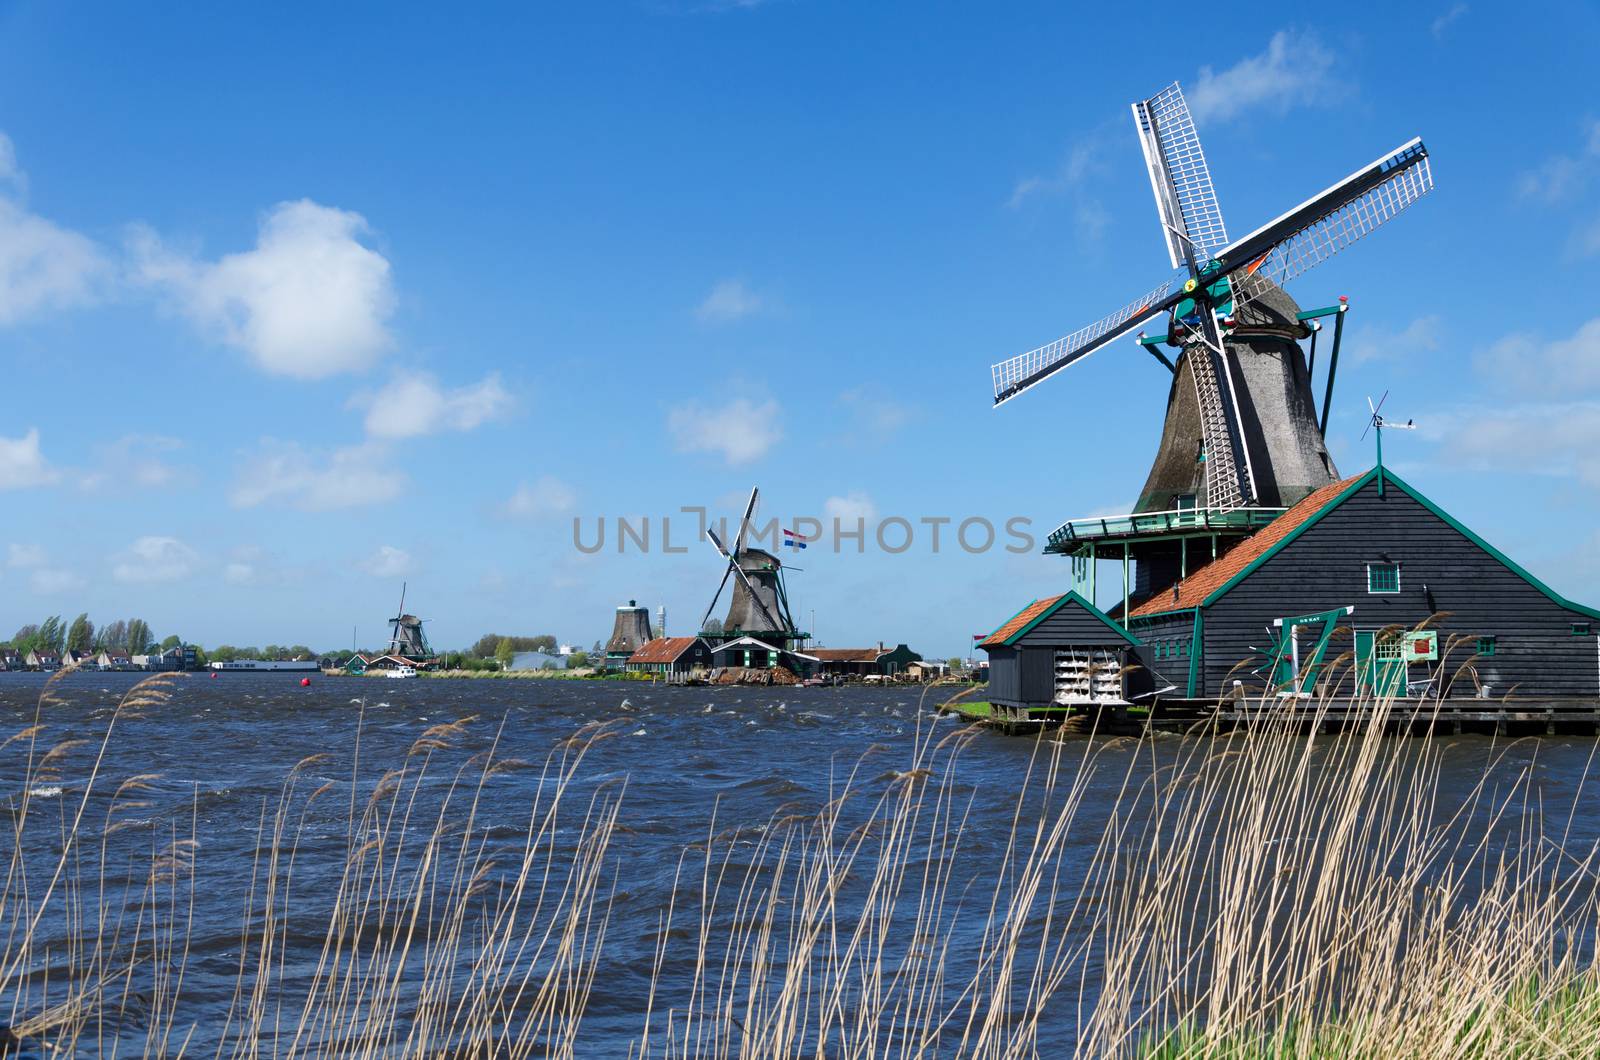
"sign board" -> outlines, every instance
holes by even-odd
[[[1404,639],[1404,658],[1406,662],[1436,661],[1438,657],[1438,633],[1430,630],[1407,633]]]

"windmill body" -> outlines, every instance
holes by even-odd
[[[405,612],[404,605],[407,586],[403,583],[399,607],[395,616],[389,620],[391,638],[386,654],[410,661],[423,661],[431,659],[433,655],[423,629],[423,620],[414,615]]]
[[[725,562],[723,577],[700,625],[704,629],[715,611],[723,591],[732,583],[729,608],[722,622],[721,639],[731,640],[743,637],[752,637],[781,651],[792,652],[808,637],[793,620],[786,589],[783,564],[776,555],[748,544],[750,523],[759,499],[759,490],[754,488],[730,547],[708,526],[705,537]]]
[[[1156,204],[1162,238],[1176,274],[1106,318],[1047,345],[993,365],[994,401],[1000,405],[1144,325],[1165,322],[1167,334],[1137,340],[1170,374],[1165,420],[1156,456],[1134,511],[1123,517],[1071,520],[1051,533],[1046,551],[1073,557],[1074,589],[1093,601],[1098,561],[1123,561],[1123,610],[1177,582],[1191,566],[1215,557],[1339,475],[1324,443],[1346,303],[1305,312],[1281,286],[1386,222],[1433,187],[1428,155],[1419,138],[1409,141],[1245,236],[1230,240],[1192,118],[1176,83],[1132,109]],[[1319,414],[1313,388],[1318,336],[1330,318],[1334,337],[1325,362],[1326,389]]]

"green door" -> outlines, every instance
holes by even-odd
[[[1355,648],[1359,690],[1379,696],[1405,695],[1407,674],[1402,638],[1391,634],[1379,639],[1376,630],[1358,630],[1355,634]]]

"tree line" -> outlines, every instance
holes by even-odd
[[[64,623],[60,615],[51,616],[40,623],[31,623],[20,627],[9,641],[0,643],[0,648],[8,648],[22,654],[38,651],[59,655],[66,651],[79,652],[115,651],[130,654],[149,654],[182,645],[181,638],[174,635],[158,642],[147,622],[141,619],[116,620],[99,627],[83,612],[69,623]]]

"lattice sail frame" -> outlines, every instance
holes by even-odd
[[[1419,139],[1405,145],[1384,163],[1390,168],[1402,167],[1391,177],[1349,202],[1320,217],[1287,237],[1243,270],[1247,275],[1263,277],[1280,286],[1312,269],[1383,225],[1433,189],[1430,161]],[[1235,284],[1236,291],[1246,291],[1251,285]],[[1241,303],[1252,300],[1247,296],[1240,299]]]
[[[1179,277],[1171,277],[1145,295],[1105,318],[1046,345],[992,365],[992,374],[996,404],[1000,404],[1022,392],[1019,385],[1037,373],[1052,367],[1061,367],[1087,356],[1117,338],[1126,327],[1155,314],[1179,283]]]
[[[1175,82],[1160,93],[1133,106],[1136,128],[1144,153],[1172,266],[1178,268],[1189,262],[1184,242],[1192,246],[1195,260],[1203,265],[1213,250],[1227,245],[1229,240],[1199,137],[1180,86]]]

